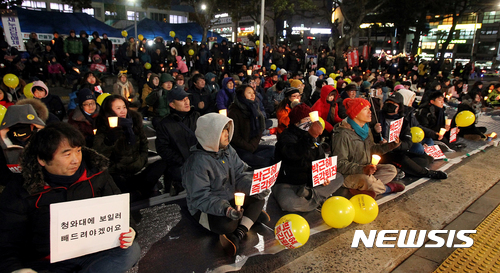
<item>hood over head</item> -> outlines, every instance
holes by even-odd
[[[413,97],[413,100],[416,96],[415,92],[412,91],[407,89],[401,89],[397,92],[400,93],[403,97],[404,101],[404,105],[407,106],[412,106],[408,104]]]
[[[328,95],[332,92],[335,92],[334,101],[336,101],[337,100],[339,96],[338,92],[333,86],[329,85],[326,85],[321,88],[320,98],[323,102],[327,102]]]
[[[309,77],[309,83],[313,89],[316,85],[316,81],[318,80],[318,77],[313,75]]]
[[[233,135],[234,131],[233,120],[223,115],[216,113],[208,113],[198,118],[197,123],[197,127],[195,133],[199,143],[203,148],[205,150],[211,152],[218,152],[219,150],[220,139],[224,126],[229,123],[229,142],[231,142]]]
[[[31,88],[31,93],[34,94],[34,88],[37,87],[41,87],[46,90],[46,94],[45,94],[44,98],[48,96],[49,92],[49,90],[45,83],[42,81],[35,81],[34,80],[33,85]]]

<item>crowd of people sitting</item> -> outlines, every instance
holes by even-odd
[[[183,47],[175,40],[168,49],[158,37],[152,52],[142,40],[136,56],[133,38],[120,47],[116,82],[110,94],[103,94],[100,76],[115,66],[106,66],[104,60],[110,60],[107,36],[93,33],[94,39],[86,44],[73,33],[64,41],[54,34],[55,42],[44,49],[37,47],[36,34],[31,34],[28,60],[21,72],[10,47],[0,42],[2,62],[7,63],[0,71],[17,75],[21,84],[15,87],[0,86],[0,105],[6,109],[0,128],[1,136],[0,175],[6,187],[0,197],[0,272],[26,272],[63,267],[79,270],[92,268],[94,259],[100,260],[101,266],[112,258],[124,268],[130,268],[140,257],[133,229],[123,235],[122,248],[102,252],[89,260],[73,259],[51,265],[45,258],[49,253],[48,206],[53,203],[128,192],[133,200],[150,197],[158,188],[158,180],[163,174],[165,187],[172,196],[185,190],[188,209],[192,217],[203,227],[219,235],[221,244],[230,255],[235,255],[244,236],[256,222],[266,223],[271,220],[263,208],[269,190],[248,197],[240,210],[235,207],[234,192],[249,193],[254,170],[282,162],[272,194],[283,211],[306,212],[320,208],[324,201],[344,185],[352,195],[365,194],[373,197],[402,191],[406,188],[399,180],[406,176],[446,179],[447,173],[428,169],[434,158],[425,153],[424,147],[439,144],[446,151],[463,147],[448,140],[455,122],[447,123],[445,107],[458,107],[458,112],[468,110],[478,115],[484,106],[500,104],[500,85],[485,86],[477,81],[469,90],[462,73],[455,73],[452,81],[442,73],[420,73],[427,63],[422,62],[419,66],[403,57],[391,61],[381,58],[368,70],[362,66],[349,69],[334,58],[335,50],[320,48],[320,65],[311,60],[305,65],[300,58],[302,47],[291,50],[284,46],[268,49],[265,55],[275,65],[274,69],[255,68],[247,63],[247,51],[239,44],[229,52],[225,41],[208,49],[203,43],[199,47],[188,40]],[[337,155],[338,173],[336,178],[314,188],[312,182],[312,161]],[[148,165],[148,143],[142,118],[149,118],[156,133],[156,150],[162,159]],[[49,89],[58,82],[71,85],[70,102],[66,107]],[[486,139],[486,128],[472,125],[460,129],[459,136],[474,140]],[[403,118],[402,132],[390,143],[389,136],[391,122]],[[411,127],[420,127],[426,135],[422,141],[414,144],[410,131]],[[276,145],[262,145],[262,135],[277,134]],[[50,67],[48,73],[33,68],[41,60]],[[324,122],[312,121],[308,114],[316,110]],[[373,154],[381,155],[380,164],[374,165],[371,160]],[[143,69],[143,62],[151,64],[150,70]],[[110,122],[111,116],[117,118],[117,125]]]

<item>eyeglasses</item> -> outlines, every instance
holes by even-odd
[[[91,107],[96,106],[96,103],[94,102],[89,102],[91,103],[85,103],[81,105],[84,107]]]

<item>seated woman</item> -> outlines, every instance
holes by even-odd
[[[45,83],[41,81],[34,81],[31,90],[34,98],[39,99],[46,105],[50,113],[54,114],[61,122],[66,115],[66,111],[63,103],[59,96],[55,95],[49,93],[49,90]]]
[[[125,98],[130,102],[133,104],[137,102],[138,102],[138,97],[131,82],[128,80],[126,72],[122,71],[118,72],[117,81],[113,86],[113,94],[116,94],[121,96]]]
[[[290,122],[289,116],[288,116],[293,107],[294,106],[301,102],[301,95],[299,89],[295,88],[285,88],[284,93],[284,99],[279,103],[277,107],[276,114],[278,121],[278,125],[277,130],[278,134],[282,133],[288,126]]]
[[[118,95],[109,95],[103,102],[96,122],[97,130],[94,140],[93,147],[96,151],[102,154],[110,159],[109,171],[115,182],[122,192],[134,192],[138,190],[143,194],[147,194],[150,189],[148,185],[136,180],[134,174],[142,170],[147,163],[148,155],[148,141],[143,129],[141,115],[134,111],[128,109],[128,101],[124,98]],[[117,127],[110,127],[109,117],[118,117],[118,122]]]
[[[259,145],[259,143],[266,125],[264,116],[259,108],[259,102],[257,101],[254,89],[248,85],[241,85],[236,88],[236,95],[233,103],[229,108],[228,117],[233,119],[234,123],[234,135],[231,143],[241,159],[255,169],[272,166],[274,154],[274,146],[266,145]]]
[[[478,122],[478,117],[481,112],[482,103],[481,102],[481,94],[479,90],[476,92],[469,92],[468,94],[464,95],[462,99],[462,103],[458,105],[457,114],[463,111],[469,111],[473,113],[476,117],[474,123],[469,126],[465,127],[459,127],[458,137],[459,136],[469,140],[476,140],[486,139],[485,132],[486,134],[487,128],[485,127],[477,127],[476,125]],[[456,114],[451,125],[452,128],[456,126],[455,120]]]
[[[70,112],[77,108],[78,100],[78,90],[83,89],[88,89],[94,92],[94,94],[96,98],[103,93],[103,91],[101,85],[101,81],[97,78],[93,72],[87,72],[83,77],[80,83],[76,88],[77,88],[75,91],[69,94],[70,101],[67,108],[68,108],[68,112]]]
[[[153,116],[154,114],[154,110],[152,106],[148,106],[146,100],[147,96],[153,92],[155,92],[159,91],[161,87],[160,84],[160,80],[159,75],[152,73],[150,76],[148,81],[144,84],[142,92],[142,110],[143,116]]]
[[[227,77],[229,78],[224,78],[222,81],[222,88],[217,92],[216,97],[216,101],[217,107],[219,110],[224,109],[228,109],[234,99],[235,89],[235,83],[232,77]]]
[[[92,91],[88,89],[81,89],[78,93],[78,107],[73,111],[69,114],[68,123],[75,127],[82,133],[85,138],[86,144],[87,147],[91,148],[93,144],[94,136],[94,130],[96,126],[95,122],[98,115],[100,106],[96,102],[96,98]]]
[[[320,98],[312,107],[312,111],[318,111],[319,116],[325,121],[325,129],[329,134],[333,129],[333,125],[342,121],[342,119],[338,115],[338,108],[336,102],[340,97],[337,91],[334,87],[329,85],[322,86]]]
[[[312,187],[312,163],[313,161],[325,158],[325,153],[322,148],[316,141],[323,131],[322,125],[318,122],[311,123],[309,116],[311,109],[305,104],[299,104],[293,108],[289,115],[290,120],[290,124],[286,130],[279,136],[276,144],[275,157],[276,161],[282,161],[279,175],[276,183],[273,187],[273,193],[282,210],[287,211],[297,211],[304,212],[311,211],[321,206],[326,199],[339,188],[342,186],[344,180],[342,174],[338,173],[335,179],[331,181],[326,180],[323,185]]]

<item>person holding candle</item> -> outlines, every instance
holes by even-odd
[[[481,100],[481,94],[479,90],[475,92],[470,92],[462,97],[462,103],[458,105],[457,113],[451,121],[451,128],[456,127],[455,118],[460,112],[465,111],[469,111],[475,114],[475,121],[470,126],[464,127],[459,127],[458,136],[462,137],[466,139],[476,141],[480,140],[484,140],[488,137],[485,134],[488,128],[481,126],[480,127],[476,126],[480,112],[481,114],[481,109],[482,105]]]
[[[234,129],[233,120],[217,113],[209,113],[200,117],[197,122],[195,134],[198,141],[198,145],[191,147],[191,154],[182,167],[182,182],[187,194],[186,199],[189,212],[198,223],[205,228],[217,234],[224,249],[229,255],[234,256],[238,252],[241,240],[256,221],[264,222],[270,220],[269,216],[262,209],[265,202],[264,198],[270,193],[268,189],[259,194],[249,196],[253,174],[246,171],[248,167],[239,157],[233,147],[229,144],[232,140]],[[236,207],[235,198],[235,192],[241,192],[246,194],[244,203],[238,211]]]
[[[397,173],[396,167],[389,164],[382,164],[374,165],[370,162],[372,154],[382,155],[396,148],[401,144],[398,137],[394,142],[376,144],[368,125],[372,121],[371,105],[367,100],[359,98],[352,99],[348,98],[343,101],[348,117],[334,127],[332,142],[332,154],[337,156],[338,171],[344,175],[344,184],[349,190],[352,195],[361,194],[367,194],[373,197],[380,194],[403,191],[405,187],[403,184],[392,182]]]
[[[113,85],[113,94],[121,95],[123,97],[132,103],[136,103],[138,100],[138,96],[136,93],[132,84],[128,79],[127,76],[126,71],[120,71],[118,74],[117,78],[117,82]]]
[[[284,98],[277,107],[276,112],[276,116],[278,120],[278,125],[277,130],[278,134],[282,133],[288,126],[290,121],[288,116],[292,108],[300,102],[301,97],[299,89],[295,88],[285,88],[284,92]]]
[[[96,120],[99,113],[100,106],[96,102],[96,98],[94,94],[91,90],[87,89],[81,89],[78,93],[78,107],[73,111],[69,115],[68,119],[68,123],[72,125],[76,128],[82,133],[85,138],[87,147],[91,148],[93,144],[94,136],[93,130],[96,129]]]
[[[444,97],[443,93],[439,92],[432,92],[429,97],[429,102],[423,105],[421,104],[417,112],[416,116],[418,121],[421,126],[429,129],[433,131],[430,136],[431,136],[433,140],[438,140],[448,144],[448,141],[444,134],[439,134],[441,128],[445,128],[445,132],[450,130],[450,125],[446,125],[446,115],[444,109]]]
[[[301,103],[293,108],[289,114],[290,120],[290,124],[278,138],[276,145],[275,155],[276,161],[282,161],[279,175],[276,183],[273,189],[273,193],[282,210],[287,211],[294,212],[298,211],[302,212],[311,211],[321,206],[326,199],[342,185],[343,181],[343,177],[341,173],[337,172],[336,178],[331,181],[327,180],[321,185],[313,187],[312,182],[312,163],[313,161],[325,158],[325,153],[321,145],[318,144],[318,138],[323,131],[322,125],[318,121],[312,122],[310,117],[311,109],[305,104]]]
[[[236,88],[236,95],[234,101],[229,108],[228,117],[234,120],[234,134],[231,143],[240,158],[254,169],[259,169],[272,165],[274,156],[274,146],[268,145],[259,145],[263,132],[266,127],[265,117],[259,106],[259,102],[256,98],[255,90],[250,85],[241,85]]]
[[[123,192],[135,193],[133,197],[134,200],[139,189],[141,194],[149,193],[149,186],[139,182],[134,175],[138,172],[147,164],[148,154],[148,141],[143,129],[142,122],[142,118],[140,114],[128,108],[129,103],[126,99],[119,95],[109,95],[103,102],[98,116],[96,122],[97,131],[93,143],[93,149],[110,159],[109,172],[117,185]],[[109,118],[117,118],[117,124],[112,124]]]

